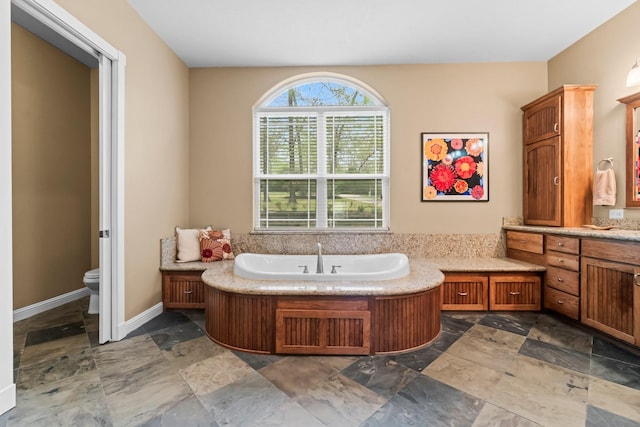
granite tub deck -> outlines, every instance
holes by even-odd
[[[542,267],[506,258],[486,257],[462,258],[434,258],[410,257],[410,274],[399,279],[368,281],[333,280],[329,282],[297,280],[257,280],[241,278],[233,274],[233,261],[175,263],[175,240],[163,239],[161,267],[163,274],[163,302],[165,298],[165,278],[175,274],[179,286],[183,274],[200,275],[202,290],[195,293],[200,295],[205,313],[205,330],[212,340],[229,348],[263,354],[299,354],[350,355],[401,353],[423,347],[435,339],[440,332],[440,317],[442,306],[442,285],[445,278],[443,272],[460,274],[493,272],[521,274],[534,274],[544,271]],[[190,298],[194,291],[184,291]]]
[[[440,334],[441,293],[439,287],[444,282],[444,275],[425,260],[411,259],[409,274],[401,278],[386,280],[335,280],[329,281],[245,279],[233,273],[233,262],[221,263],[203,272],[202,279],[205,284],[205,329],[210,338],[215,342],[229,348],[257,353],[272,354],[335,355],[356,355],[398,353],[417,349],[433,341]]]

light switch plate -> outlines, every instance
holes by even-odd
[[[624,213],[623,209],[610,209],[609,212],[609,219],[623,219],[624,217]]]

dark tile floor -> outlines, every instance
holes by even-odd
[[[407,354],[369,357],[297,357],[263,356],[231,351],[212,343],[203,332],[203,312],[165,312],[119,342],[97,345],[97,315],[88,315],[86,298],[14,324],[15,369],[18,406],[0,417],[0,426],[222,426],[487,426],[640,426],[640,351],[550,315],[529,313],[443,313],[441,334],[430,346]]]

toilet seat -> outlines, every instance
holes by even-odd
[[[100,276],[100,269],[98,268],[85,272],[83,279],[92,281],[99,280]]]

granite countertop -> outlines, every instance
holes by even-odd
[[[543,267],[507,258],[410,258],[410,273],[406,276],[397,279],[380,281],[294,281],[272,280],[258,280],[246,279],[233,274],[233,262],[225,261],[210,263],[202,277],[203,281],[208,285],[220,290],[245,294],[278,295],[394,295],[415,293],[431,289],[440,285],[444,279],[442,271],[451,272],[480,272],[484,271],[513,272],[537,272],[546,271]]]
[[[548,234],[593,238],[603,238],[617,240],[640,242],[640,230],[613,229],[609,230],[596,230],[584,227],[568,228],[544,226],[518,225],[503,225],[503,229],[508,230],[528,232],[536,232]]]

